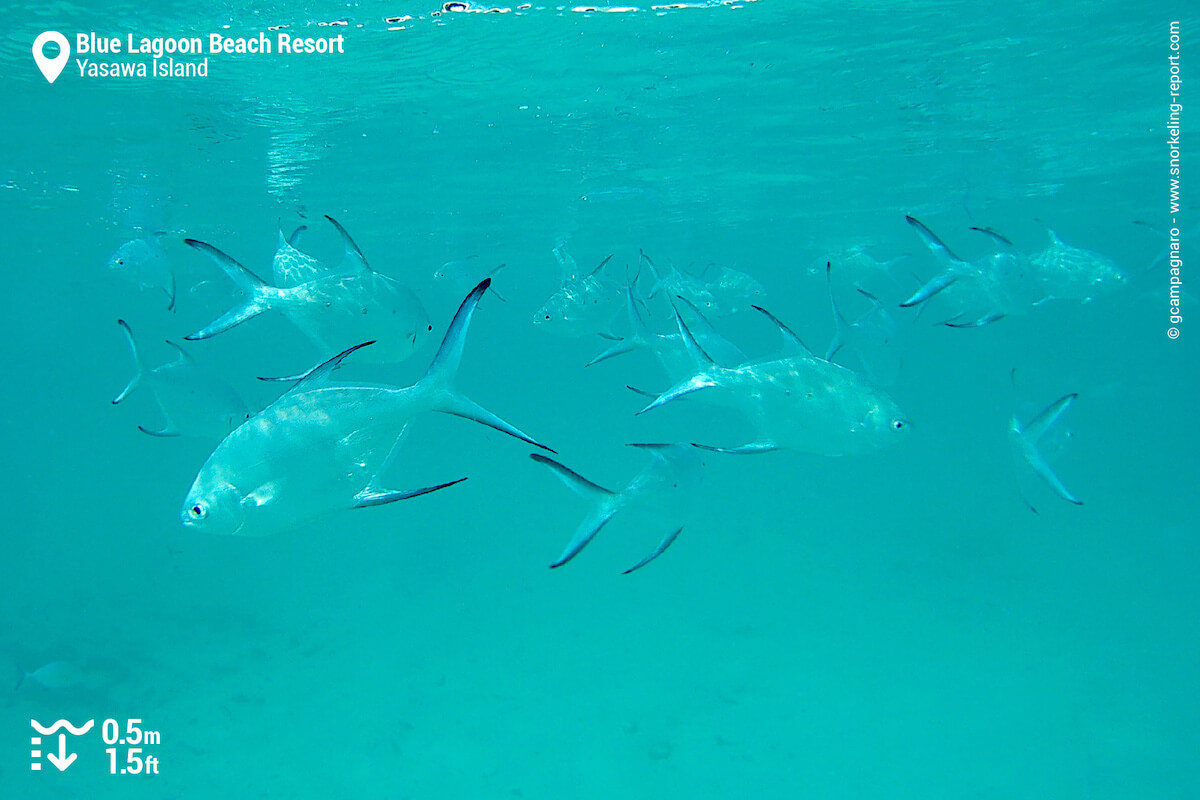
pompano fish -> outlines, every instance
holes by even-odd
[[[701,274],[716,302],[716,307],[711,311],[720,315],[730,315],[739,312],[756,304],[762,304],[766,297],[766,289],[758,280],[747,274],[723,265],[709,264]]]
[[[1024,422],[1014,413],[1009,426],[1009,435],[1015,458],[1019,464],[1026,466],[1042,479],[1059,497],[1075,505],[1083,505],[1082,501],[1068,489],[1051,467],[1042,441],[1079,396],[1076,392],[1061,397]],[[1015,387],[1015,369],[1011,376]],[[1036,508],[1030,506],[1036,513]]]
[[[409,421],[423,411],[437,411],[474,420],[541,448],[549,449],[455,390],[454,383],[471,317],[491,281],[485,279],[466,297],[450,325],[441,346],[423,378],[405,389],[385,385],[333,384],[329,378],[347,356],[370,343],[352,347],[308,372],[293,388],[222,441],[199,472],[185,500],[181,514],[182,523],[190,529],[222,534],[261,535],[290,529],[309,520],[342,509],[380,505],[432,492],[459,482],[453,481],[415,490],[395,491],[381,488],[377,483],[395,456]]]
[[[699,484],[702,461],[695,447],[685,444],[632,444],[647,450],[652,456],[651,461],[622,490],[614,492],[592,482],[560,463],[540,454],[531,454],[532,459],[550,468],[569,488],[596,505],[581,523],[564,551],[549,567],[556,568],[565,564],[577,555],[619,511],[640,505],[647,506],[677,519],[688,492]],[[682,526],[675,527],[672,522],[670,531],[651,552],[622,574],[628,574],[646,565],[666,551],[682,531]]]
[[[23,673],[14,687],[14,691],[19,690],[26,681],[35,683],[45,688],[54,690],[75,688],[81,686],[86,682],[87,674],[76,663],[68,661],[54,661],[30,672]]]
[[[632,282],[625,290],[627,311],[630,324],[630,335],[617,341],[591,360],[586,366],[591,366],[616,356],[639,349],[647,350],[658,360],[669,380],[678,381],[688,377],[695,372],[695,362],[688,350],[680,333],[662,334],[654,332],[648,325],[642,312],[641,299],[635,296],[635,286]],[[745,355],[734,345],[719,334],[699,311],[682,299],[677,298],[692,310],[692,322],[689,328],[703,349],[718,363],[730,366],[743,363],[747,360]]]
[[[307,280],[287,286],[272,286],[226,254],[209,244],[186,238],[185,243],[209,256],[246,295],[245,301],[202,329],[184,338],[191,340],[205,339],[223,332],[270,309],[278,309],[325,353],[336,351],[350,341],[375,340],[379,345],[366,358],[377,363],[402,361],[412,354],[432,328],[424,307],[411,289],[395,280],[371,269],[358,247],[339,223],[327,216],[342,238],[345,250],[342,262],[337,268],[317,272],[313,262],[297,258],[290,251],[296,249],[280,238],[289,266],[279,272],[296,280],[315,274]],[[281,260],[277,252],[276,269]]]
[[[200,366],[178,345],[168,340],[167,344],[174,348],[179,356],[173,361],[148,370],[142,362],[130,326],[123,320],[117,320],[126,336],[136,367],[135,375],[112,403],[119,404],[138,386],[146,386],[166,421],[161,429],[154,430],[138,425],[139,430],[154,436],[173,436],[188,435],[221,439],[251,416],[246,405],[230,386]]]
[[[673,266],[661,271],[643,250],[639,250],[640,262],[649,267],[655,282],[647,296],[650,300],[662,293],[668,298],[682,297],[703,313],[710,314],[724,313],[717,297],[705,281],[683,272]]]
[[[106,265],[110,272],[143,290],[155,290],[164,292],[168,302],[167,309],[174,310],[176,298],[176,280],[166,252],[161,243],[162,233],[130,240],[122,244],[108,259]]]
[[[892,349],[897,333],[897,326],[894,319],[880,300],[857,285],[855,290],[870,302],[873,307],[851,322],[844,315],[834,293],[831,274],[831,262],[826,263],[827,286],[835,325],[835,334],[825,355],[825,360],[833,362],[840,354],[844,360],[847,356],[858,361],[861,372],[873,383],[881,386],[888,385],[895,379],[899,366],[899,360]]]
[[[758,306],[754,307],[774,322],[790,347],[790,356],[729,367],[718,366],[700,347],[680,317],[676,317],[681,334],[700,370],[660,395],[638,413],[643,413],[703,389],[743,413],[759,432],[758,440],[735,448],[700,445],[706,449],[731,453],[759,453],[783,448],[831,456],[869,451],[896,442],[910,427],[908,419],[887,394],[848,369],[810,354],[797,336],[771,314]]]
[[[1035,276],[1042,288],[1045,300],[1057,299],[1078,300],[1086,303],[1098,296],[1121,287],[1127,282],[1127,276],[1112,260],[1098,253],[1065,244],[1054,230],[1047,228],[1050,241],[1046,248],[1030,257],[1030,261],[1035,271]]]
[[[958,257],[926,225],[908,215],[906,219],[944,268],[900,305],[905,308],[921,305],[937,294],[952,304],[956,313],[943,323],[951,327],[981,327],[1010,315],[1024,312],[1037,302],[1040,296],[1027,261],[1006,240],[989,229],[974,228],[1004,245],[999,251],[976,261],[967,261]]]
[[[555,255],[564,271],[562,285],[533,315],[534,324],[559,335],[573,338],[607,332],[612,319],[618,311],[621,295],[618,286],[602,273],[604,268],[612,258],[611,254],[587,275],[579,275],[574,260],[566,253],[564,244],[559,244],[555,249]]]
[[[440,265],[433,273],[433,280],[440,286],[451,289],[456,292],[462,292],[475,285],[484,278],[490,278],[506,266],[505,262],[489,269],[481,268],[478,256],[472,255],[465,258],[446,262]],[[492,286],[491,293],[500,301],[507,302]]]

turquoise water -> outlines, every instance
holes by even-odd
[[[1195,498],[1197,353],[1187,294],[1180,339],[1168,340],[1166,271],[1146,272],[1164,247],[1167,226],[1168,22],[1180,19],[1187,90],[1189,45],[1200,20],[1180,4],[859,3],[852,6],[767,2],[601,14],[540,6],[504,14],[437,13],[437,3],[273,3],[61,4],[5,9],[0,250],[4,255],[4,557],[0,562],[0,677],[10,681],[53,661],[75,665],[69,685],[4,689],[0,796],[17,798],[892,797],[1184,798],[1200,794]],[[685,271],[721,263],[757,277],[769,293],[761,302],[822,353],[833,333],[823,264],[832,258],[840,300],[861,313],[855,282],[881,296],[901,330],[899,372],[887,389],[912,422],[907,442],[857,456],[704,454],[702,490],[688,501],[683,534],[657,562],[622,576],[665,532],[635,515],[615,518],[574,562],[549,571],[588,506],[527,457],[529,446],[461,419],[434,414],[417,417],[388,485],[412,487],[469,476],[465,484],[391,506],[340,512],[291,532],[263,538],[200,535],[178,523],[183,496],[217,440],[144,436],[162,417],[147,394],[111,405],[134,370],[117,318],[128,320],[151,367],[175,357],[167,345],[224,313],[237,299],[232,285],[182,238],[204,239],[266,274],[279,226],[310,225],[304,248],[329,261],[340,247],[323,214],[343,222],[375,268],[412,286],[435,328],[412,359],[391,366],[346,362],[345,377],[407,385],[421,376],[468,285],[433,279],[440,264],[473,256],[506,300],[483,298],[468,337],[459,384],[472,397],[555,449],[563,463],[610,489],[624,485],[647,461],[626,442],[747,443],[755,432],[735,410],[688,400],[635,417],[644,403],[626,384],[662,392],[670,384],[646,352],[584,367],[609,341],[555,336],[530,321],[562,280],[552,250],[561,241],[585,269],[613,252],[616,276],[645,253]],[[935,313],[896,306],[939,267],[903,218],[918,217],[968,259],[990,247],[970,226],[992,227],[1028,251],[1045,244],[1044,221],[1071,244],[1104,254],[1132,276],[1128,286],[1085,303],[1057,300],[978,329],[950,330]],[[298,36],[346,36],[344,56],[210,56],[207,79],[84,79],[72,61],[52,86],[33,68],[29,44],[44,29],[118,36],[252,36],[277,24]],[[254,376],[297,374],[326,357],[275,312],[186,349],[259,409],[279,392]],[[1017,479],[1005,432],[1014,409],[1011,369],[1033,412],[1071,391],[1080,395],[1063,420],[1073,434],[1054,467],[1084,506]],[[159,230],[179,291],[174,312],[161,292],[114,279],[104,263],[123,242]],[[100,723],[134,718],[161,735],[159,776],[111,775]],[[29,721],[97,720],[70,769],[30,771]],[[754,359],[778,349],[770,324],[749,310],[712,323]],[[1184,170],[1181,229],[1195,231],[1190,173]],[[855,247],[891,266],[854,271]]]

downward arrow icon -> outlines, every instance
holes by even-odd
[[[59,751],[57,755],[48,752],[47,757],[61,772],[66,769],[77,759],[77,754],[72,753],[68,754],[66,748],[66,734],[59,734]]]

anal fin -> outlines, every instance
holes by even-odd
[[[354,497],[353,508],[362,508],[382,505],[419,496],[443,489],[465,481],[468,478],[464,477],[459,479],[431,486],[410,490],[400,491],[365,489]]]

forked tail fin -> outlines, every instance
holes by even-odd
[[[209,338],[225,331],[268,310],[278,300],[279,292],[256,275],[227,254],[207,243],[192,239],[184,239],[186,244],[208,255],[245,294],[245,300],[211,323],[195,333],[184,337],[188,340],[199,340]]]
[[[431,409],[473,420],[550,452],[555,451],[540,443],[456,390],[454,386],[471,317],[491,282],[491,278],[485,278],[465,298],[452,320],[441,345],[424,377],[417,384],[431,395]]]
[[[558,462],[540,454],[535,453],[530,455],[531,459],[550,468],[559,479],[574,491],[595,504],[593,508],[576,529],[575,533],[561,555],[549,566],[553,569],[564,565],[577,555],[592,540],[619,509],[621,495],[613,492],[590,481]]]

